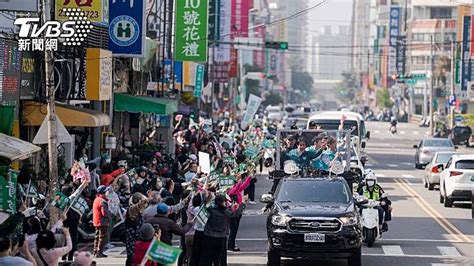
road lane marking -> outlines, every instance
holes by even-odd
[[[406,134],[406,132],[404,131],[400,131],[400,134]]]
[[[419,177],[415,177],[412,175],[402,175],[403,178],[408,179],[421,179]]]
[[[412,134],[417,135],[420,133],[417,131],[413,131]]]
[[[402,162],[401,164],[409,166],[413,166],[413,163],[407,162]]]
[[[405,180],[401,179],[395,179],[395,182],[407,193],[412,196],[418,205],[430,216],[454,238],[460,241],[470,243],[473,241],[461,232],[461,231],[445,218],[437,211],[429,205],[424,198],[423,198],[414,190],[407,184]]]
[[[404,253],[400,246],[398,245],[382,245],[382,248],[385,254],[388,255],[404,255]]]
[[[379,134],[381,132],[379,130],[375,130],[374,133]]]
[[[377,174],[375,175],[379,178],[382,178],[387,177],[383,174]]]
[[[437,248],[442,255],[445,256],[461,256],[461,255],[456,248],[457,247],[445,246],[437,246]]]
[[[396,164],[387,164],[388,168],[389,167],[397,168],[399,166]]]

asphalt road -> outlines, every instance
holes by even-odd
[[[367,167],[373,169],[378,177],[378,181],[388,194],[393,203],[393,219],[389,224],[389,231],[371,248],[363,247],[363,265],[474,265],[474,221],[471,217],[471,203],[457,204],[452,208],[445,208],[439,202],[439,191],[429,191],[423,187],[421,179],[423,171],[414,169],[414,156],[415,150],[412,146],[426,136],[427,128],[420,128],[416,125],[408,124],[400,124],[398,134],[392,136],[388,131],[388,123],[369,122],[367,126],[372,135],[367,145],[367,151],[370,158]],[[267,241],[265,228],[266,216],[261,214],[262,203],[255,205],[249,205],[244,214],[237,237],[237,244],[243,251],[236,253],[229,253],[229,263],[234,264],[259,265],[266,264]],[[120,246],[108,252],[111,258],[98,261],[98,265],[123,265],[124,247]],[[285,261],[284,265],[347,265],[343,259],[338,261]],[[264,172],[258,179],[257,186],[257,197],[269,191],[271,184]],[[459,148],[459,152],[465,152],[474,153],[474,149]]]

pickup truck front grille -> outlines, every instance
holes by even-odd
[[[293,218],[289,223],[289,227],[292,231],[305,232],[336,232],[340,230],[342,225],[338,219],[334,218]]]

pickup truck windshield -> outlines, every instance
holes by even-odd
[[[311,180],[297,180],[293,181],[287,181],[282,183],[277,196],[277,201],[284,202],[317,202],[338,203],[342,203],[346,204],[350,202],[350,194],[345,184],[340,181],[332,181],[328,180],[323,181]]]

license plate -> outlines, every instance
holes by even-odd
[[[324,234],[314,233],[306,233],[308,234],[304,234],[304,241],[307,242],[324,243],[325,241],[325,236]]]

